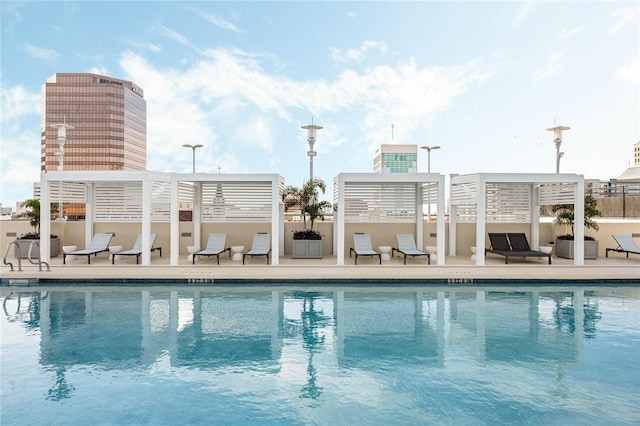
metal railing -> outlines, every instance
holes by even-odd
[[[22,254],[21,249],[19,245],[16,241],[11,241],[8,245],[3,258],[3,265],[10,265],[10,271],[14,273],[14,268],[13,263],[7,261],[9,252],[12,246],[15,245],[15,249],[16,257],[18,261],[18,271],[22,273]],[[31,255],[34,247],[39,248],[39,242],[34,240],[30,243],[28,251],[27,260],[32,264],[37,264],[40,272],[42,272],[42,264],[46,265],[46,271],[49,272],[51,271],[49,264],[47,262],[38,260],[34,260]]]

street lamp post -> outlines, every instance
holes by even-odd
[[[189,144],[183,144],[182,146],[187,148],[191,148],[192,150],[192,173],[195,174],[195,151],[198,147],[199,148],[204,146],[201,144],[197,144],[193,145]]]
[[[59,150],[54,152],[54,155],[58,157],[58,165],[57,170],[61,171],[64,170],[64,146],[66,142],[66,133],[67,129],[73,129],[73,126],[69,125],[65,123],[52,124],[50,127],[58,129],[57,136],[57,141],[59,146]],[[63,183],[61,180],[59,183],[59,196],[58,217],[55,221],[61,222],[65,221],[63,214]]]
[[[435,146],[422,146],[421,149],[423,149],[427,151],[428,153],[428,173],[430,173],[430,154],[432,150],[440,149],[441,147],[437,145]]]
[[[560,152],[560,148],[562,143],[562,131],[571,129],[567,126],[553,126],[555,127],[545,129],[548,131],[554,131],[554,142],[556,149],[556,174],[560,173],[560,160],[564,154],[564,152]]]
[[[307,153],[310,159],[310,180],[313,180],[313,158],[318,154],[314,149],[314,144],[316,139],[315,136],[316,130],[323,129],[323,127],[315,124],[306,125],[300,128],[307,130],[307,138],[309,145],[310,149]]]
[[[428,155],[428,173],[430,173],[430,155],[432,150],[440,149],[441,147],[437,145],[435,146],[422,146],[421,149],[423,149],[427,151]],[[431,214],[430,215],[431,201],[431,191],[429,191],[428,194],[428,222],[430,222],[430,218]]]

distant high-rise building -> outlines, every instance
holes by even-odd
[[[57,124],[65,123],[74,127],[67,130],[62,167],[66,170],[146,170],[146,101],[143,95],[143,90],[132,82],[95,74],[83,73],[57,73],[48,78],[41,91],[41,171],[57,170],[60,158],[59,151]]]
[[[640,142],[636,142],[634,145],[634,166],[640,166]]]
[[[382,144],[375,154],[374,159],[374,172],[381,173],[417,173],[417,145]]]

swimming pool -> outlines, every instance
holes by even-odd
[[[416,286],[314,286],[308,284],[261,287],[150,286],[2,288],[1,387],[1,421],[3,425],[34,424],[439,424],[638,424],[640,420],[640,289],[636,286]]]

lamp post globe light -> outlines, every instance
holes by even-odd
[[[57,135],[57,139],[59,150],[54,151],[54,155],[58,157],[58,165],[57,170],[61,171],[64,170],[64,146],[66,142],[66,133],[67,129],[73,129],[74,127],[70,125],[66,124],[66,119],[64,123],[60,123],[49,126],[58,130]],[[63,184],[61,180],[59,183],[59,200],[58,217],[55,221],[61,222],[65,221],[63,214]]]
[[[310,180],[313,180],[313,158],[318,154],[314,149],[314,144],[316,140],[315,134],[317,130],[323,129],[323,127],[315,124],[306,125],[300,128],[307,130],[307,138],[309,145],[310,149],[307,153],[310,159]]]
[[[571,129],[567,126],[554,126],[555,127],[548,128],[545,130],[554,132],[554,142],[556,149],[556,174],[560,173],[560,160],[564,154],[564,152],[560,152],[560,148],[562,143],[562,131]]]
[[[428,155],[428,168],[427,172],[430,173],[430,155],[432,150],[440,149],[442,147],[438,145],[434,145],[436,146],[422,146],[421,149],[423,149],[427,151]],[[429,190],[428,201],[428,217],[427,221],[431,222],[431,195]]]
[[[195,150],[198,148],[200,148],[204,146],[201,144],[197,144],[193,145],[189,144],[183,144],[182,146],[187,148],[191,148],[192,150],[192,173],[195,174]]]

